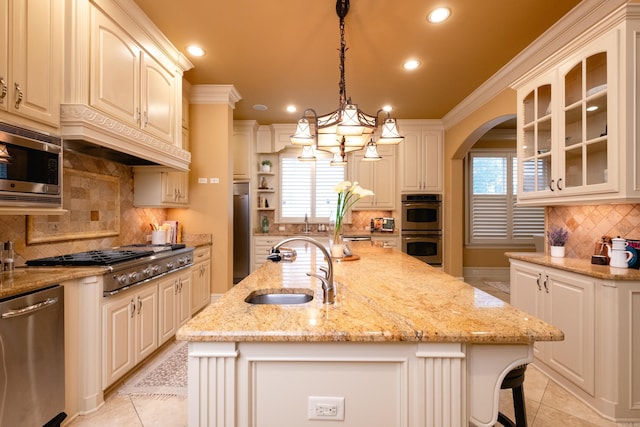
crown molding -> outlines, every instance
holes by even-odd
[[[227,104],[233,109],[235,108],[235,104],[242,98],[236,88],[232,85],[218,85],[211,84],[207,85],[193,85],[191,88],[191,92],[189,100],[190,104]]]
[[[582,34],[592,30],[598,23],[616,12],[623,10],[627,0],[584,0],[575,7],[552,26],[520,53],[445,115],[442,119],[445,129],[449,129],[476,111],[504,90],[509,88],[524,75],[541,66],[555,60],[558,52]]]

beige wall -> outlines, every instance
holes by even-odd
[[[169,216],[183,222],[185,232],[192,234],[212,234],[212,262],[211,289],[212,293],[225,293],[232,285],[232,256],[233,252],[232,177],[233,157],[230,144],[233,128],[231,107],[225,104],[191,104],[189,112],[190,121],[189,135],[192,158],[190,174],[189,209],[169,210]],[[198,184],[198,178],[206,178],[208,183],[211,178],[219,178],[219,183]]]
[[[516,92],[510,89],[506,89],[460,122],[446,129],[445,133],[444,174],[444,230],[443,234],[444,246],[443,264],[446,272],[457,277],[463,277],[464,223],[464,176],[463,159],[467,152],[484,133],[507,118],[512,117],[516,112]]]

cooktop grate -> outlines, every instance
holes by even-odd
[[[102,266],[115,264],[121,262],[137,259],[154,254],[154,250],[137,250],[115,249],[108,249],[104,250],[95,250],[64,255],[30,260],[26,261],[27,266]]]

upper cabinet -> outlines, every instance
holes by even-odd
[[[443,193],[443,149],[444,131],[442,125],[439,121],[427,120],[402,120],[398,123],[400,132],[405,138],[399,145],[399,167],[400,189],[402,193]]]
[[[377,145],[377,152],[382,158],[377,161],[364,161],[364,151],[357,151],[352,153],[348,162],[349,171],[349,175],[352,181],[357,181],[361,187],[372,190],[375,196],[362,198],[353,206],[353,210],[394,210],[396,207],[396,186],[395,182],[396,171],[395,164],[396,160],[395,155],[396,145]]]
[[[59,127],[62,77],[62,64],[63,2],[39,0],[0,0],[0,118],[38,128],[38,123],[55,128]]]
[[[73,141],[78,139],[121,151],[163,165],[187,171],[191,157],[182,140],[184,134],[182,76],[192,65],[166,38],[132,0],[70,0],[69,19],[65,30],[70,41],[69,51],[75,54],[66,56],[65,73],[69,85],[65,87],[61,111],[62,136]]]
[[[134,127],[139,128],[171,144],[181,145],[182,118],[177,122],[176,105],[176,76],[150,55],[143,51],[137,43],[118,25],[97,9],[92,8],[91,17],[92,21],[91,54],[90,60],[91,76],[90,105]],[[182,101],[182,92],[179,99]]]
[[[232,140],[233,148],[233,178],[237,180],[246,180],[250,179],[255,168],[254,163],[254,148],[256,131],[258,127],[258,123],[253,120],[235,120],[233,124],[233,136]]]
[[[640,159],[637,155],[638,136],[633,125],[638,119],[639,89],[635,83],[640,59],[634,52],[640,22],[627,16],[632,9],[638,11],[638,6],[627,5],[616,14],[593,28],[553,57],[557,59],[532,71],[513,85],[518,92],[518,203],[524,205],[550,205],[613,202],[636,202],[640,200],[640,175],[637,171]]]

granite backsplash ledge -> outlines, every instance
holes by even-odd
[[[604,236],[615,237],[619,236],[628,239],[640,239],[640,204],[605,204],[601,205],[565,206],[546,207],[546,227],[566,227],[570,233],[566,246],[566,256],[570,258],[589,258],[594,254],[595,243]],[[545,251],[548,252],[548,245],[545,245]]]

